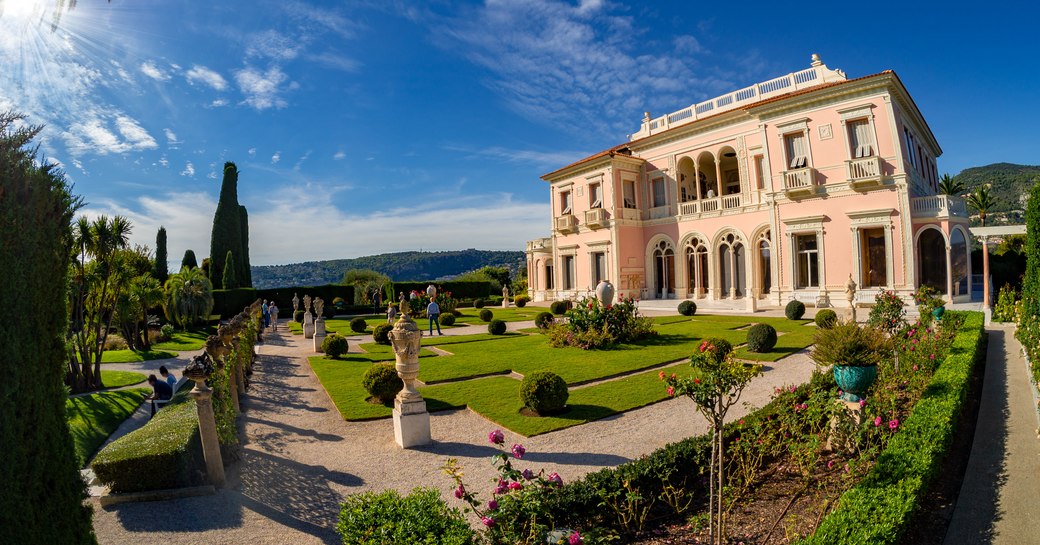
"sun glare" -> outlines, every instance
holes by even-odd
[[[42,15],[46,6],[54,1],[44,0],[0,0],[0,17],[16,19],[27,19],[36,16]]]

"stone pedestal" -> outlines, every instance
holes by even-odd
[[[502,301],[502,308],[508,308],[509,306],[509,304],[508,297],[504,297]]]
[[[212,404],[212,390],[206,386],[203,380],[195,380],[195,386],[190,393],[191,397],[196,401],[202,447],[208,475],[212,486],[221,487],[225,484],[225,477]]]
[[[854,427],[857,428],[862,424],[862,419],[863,411],[859,402],[854,402],[839,400],[835,402],[845,406],[842,414],[835,415],[830,422],[830,431],[825,449],[829,451],[834,451],[840,449],[851,450],[853,446],[851,437],[838,433],[839,418],[849,419]]]
[[[393,411],[394,433],[395,441],[401,448],[409,448],[427,445],[432,442],[430,423],[430,417],[424,400],[406,402],[396,399]]]
[[[324,339],[325,341],[326,335],[324,334],[319,335],[316,331],[313,337],[314,347],[314,352],[319,353],[323,353],[322,346]]]
[[[305,338],[313,338],[315,331],[315,325],[313,317],[309,312],[305,312],[304,317],[303,329]]]
[[[757,290],[753,288],[749,288],[745,290],[745,297],[746,311],[751,312],[757,312],[757,299],[758,297]]]
[[[315,322],[315,329],[314,336],[320,336],[324,337],[327,333],[326,328],[325,321],[324,317],[319,316]]]

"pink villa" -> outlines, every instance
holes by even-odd
[[[878,290],[892,290],[908,299],[921,284],[935,287],[954,303],[971,300],[968,216],[963,198],[938,194],[936,159],[943,151],[900,78],[892,71],[851,79],[813,55],[810,68],[731,92],[654,119],[647,113],[629,141],[542,176],[550,185],[553,235],[526,243],[530,296],[535,300],[574,299],[589,293],[602,279],[612,282],[620,295],[648,299],[687,299],[749,310],[799,300],[814,306],[847,307],[846,287],[851,277],[858,286],[855,303],[871,303]]]

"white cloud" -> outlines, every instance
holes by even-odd
[[[172,147],[179,145],[181,142],[177,139],[177,135],[169,128],[164,128],[164,133],[167,140],[167,144]]]
[[[277,164],[280,160],[281,156],[281,151],[277,151],[276,153],[272,155],[271,159],[271,163],[273,164]]]
[[[544,169],[556,169],[588,156],[590,153],[586,151],[553,151],[519,150],[511,149],[495,146],[480,149],[463,146],[445,146],[445,150],[467,154],[470,159],[481,157],[489,157],[515,163],[521,163]]]
[[[225,106],[230,103],[229,102],[228,100],[224,99],[214,99],[209,105],[209,107],[216,108]]]
[[[193,67],[184,74],[189,84],[202,83],[218,91],[224,91],[227,87],[227,81],[218,72],[201,65],[193,65]]]
[[[169,166],[169,162],[165,154],[164,153],[158,161],[158,164],[165,168]]]
[[[255,156],[256,154],[257,149],[254,147],[252,148],[251,148],[246,152],[251,156]]]
[[[297,40],[273,30],[268,30],[254,34],[249,37],[246,52],[247,56],[271,59],[277,61],[285,61],[294,59],[298,56],[302,47],[301,41]]]
[[[165,81],[170,79],[170,75],[149,61],[145,61],[139,66],[142,73],[151,78],[158,81]]]
[[[258,110],[264,110],[272,107],[283,108],[287,106],[287,102],[280,96],[283,91],[278,87],[288,79],[286,75],[278,66],[273,66],[265,72],[249,67],[240,70],[235,73],[235,79],[241,91],[246,97],[243,102],[248,105]]]
[[[346,153],[342,150],[337,152],[333,155],[333,159],[336,160],[341,160],[345,158],[346,157]]]
[[[194,165],[190,161],[186,163],[184,170],[179,175],[189,177],[194,177],[196,172]]]
[[[158,146],[154,138],[134,119],[124,114],[117,114],[113,123],[96,112],[83,112],[84,120],[73,124],[61,135],[70,153],[75,156],[90,152],[102,155],[157,148]]]
[[[357,22],[357,18],[352,18],[347,14],[335,9],[325,9],[299,1],[291,0],[280,3],[287,14],[301,24],[304,30],[312,33],[327,31],[334,33],[345,39],[352,39],[356,37],[361,25]]]
[[[294,171],[300,171],[302,164],[309,158],[312,153],[312,150],[307,150],[298,160],[294,165],[293,168]]]
[[[358,71],[361,66],[360,62],[354,59],[333,53],[329,52],[307,55],[306,59],[340,71],[352,73]]]

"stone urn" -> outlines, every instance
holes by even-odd
[[[938,321],[941,321],[943,315],[945,311],[945,307],[946,306],[942,305],[935,308],[931,311],[933,318]]]
[[[398,395],[397,400],[404,403],[423,400],[416,389],[415,384],[419,370],[418,356],[421,348],[421,332],[416,324],[406,312],[388,334],[396,357],[395,368],[405,386]]]
[[[426,292],[427,296],[431,299],[435,298],[437,293],[437,289],[434,285],[431,284],[426,288]]]
[[[207,353],[204,353],[193,357],[183,372],[184,376],[198,384],[203,384],[213,374],[214,367]]]
[[[608,306],[612,305],[615,294],[615,288],[609,281],[604,280],[597,285],[595,290],[596,296],[600,303],[604,306]]]
[[[875,382],[877,375],[877,365],[865,366],[841,365],[833,365],[833,372],[836,383],[843,392],[841,399],[850,402],[858,402],[865,398],[869,387]]]

